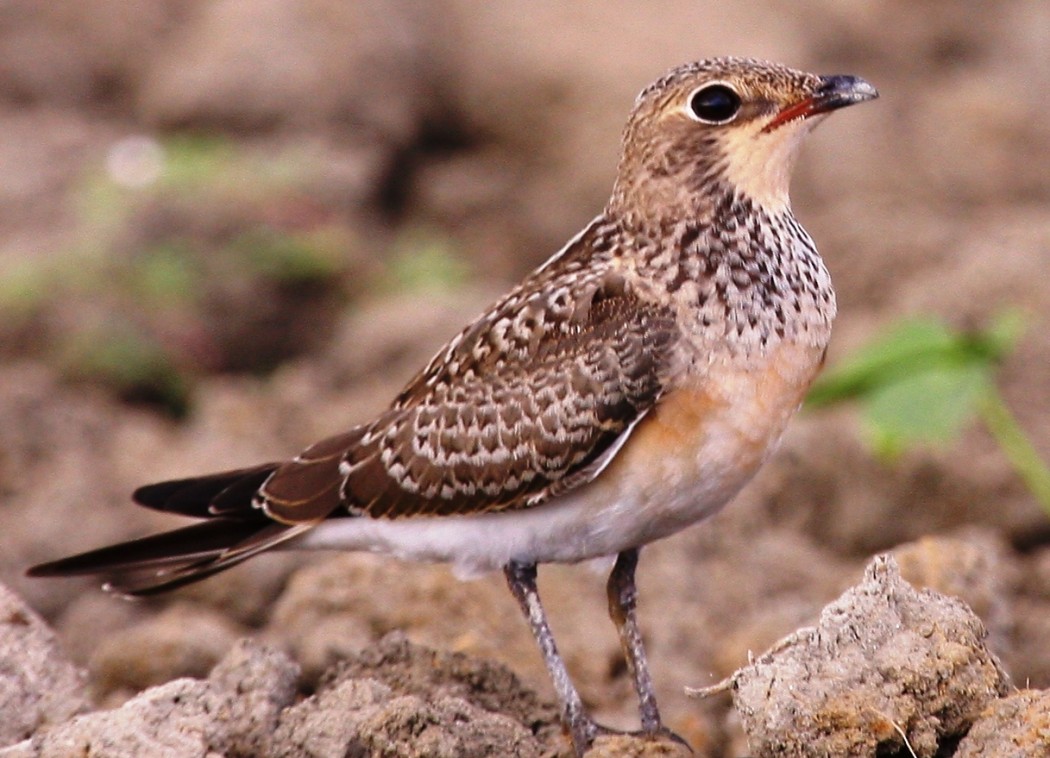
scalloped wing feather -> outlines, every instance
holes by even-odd
[[[322,442],[280,467],[261,488],[258,503],[272,517],[286,524],[317,520],[343,504],[351,514],[382,518],[468,514],[533,507],[593,479],[610,460],[639,420],[661,395],[675,329],[672,311],[640,300],[611,266],[587,268],[584,274],[569,258],[540,270],[449,343],[375,422]]]

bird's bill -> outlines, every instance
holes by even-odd
[[[778,112],[771,122],[764,127],[763,131],[768,133],[785,124],[876,98],[878,93],[875,87],[861,77],[847,75],[822,76],[822,84],[814,94],[796,103],[787,106]]]

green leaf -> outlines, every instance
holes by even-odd
[[[1025,317],[1019,310],[1011,308],[996,315],[990,325],[978,335],[989,352],[997,360],[1001,359],[1012,351],[1023,334],[1025,329]]]
[[[1049,517],[1050,515],[1050,469],[1041,457],[1015,416],[1011,411],[998,391],[989,392],[981,407],[982,417],[1016,471],[1039,502]]]
[[[863,396],[896,379],[945,361],[959,353],[959,339],[942,324],[933,320],[916,320],[900,324],[884,336],[867,345],[842,364],[827,372],[814,385],[806,402],[813,408],[845,399]]]
[[[1050,467],[1044,462],[994,384],[994,374],[1003,358],[1012,350],[1023,331],[1025,321],[1020,311],[1008,310],[998,315],[986,329],[965,332],[955,331],[934,320],[913,321],[902,324],[829,373],[815,385],[806,403],[813,407],[857,398],[862,406],[865,424],[873,449],[884,458],[892,458],[912,445],[944,443],[956,437],[967,422],[979,415],[995,437],[1009,462],[1050,516]]]
[[[972,363],[934,367],[901,377],[874,389],[864,400],[864,415],[875,449],[884,455],[891,456],[912,445],[919,443],[944,443],[955,437],[964,425],[978,413],[980,403],[990,390],[991,383],[988,369],[982,365]]]

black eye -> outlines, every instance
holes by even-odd
[[[699,120],[706,123],[720,124],[730,122],[737,114],[741,105],[741,100],[738,94],[728,86],[723,84],[712,84],[697,89],[690,98],[688,106],[692,115]]]

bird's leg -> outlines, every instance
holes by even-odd
[[[639,709],[643,736],[655,739],[667,739],[693,750],[684,739],[662,725],[640,631],[636,619],[637,591],[635,581],[635,574],[639,553],[639,548],[632,548],[619,554],[608,581],[607,588],[609,613],[617,628],[628,669],[632,676],[639,701]]]
[[[646,733],[657,733],[663,729],[640,632],[636,618],[637,591],[635,581],[635,574],[639,553],[639,548],[633,548],[620,552],[608,580],[607,589],[609,613],[618,630],[621,646],[638,696],[642,730]]]
[[[511,591],[520,606],[541,651],[561,705],[563,722],[568,726],[577,755],[582,755],[601,730],[589,716],[577,691],[571,681],[567,668],[559,653],[540,601],[536,583],[536,564],[511,562],[504,567],[504,572]]]

